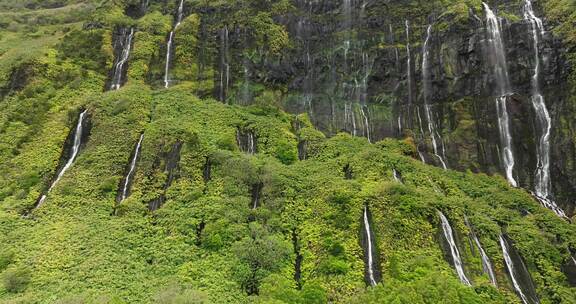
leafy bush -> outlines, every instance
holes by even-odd
[[[31,279],[31,272],[28,268],[22,267],[14,267],[6,270],[3,274],[3,281],[5,289],[10,292],[15,293],[24,291],[27,287]]]

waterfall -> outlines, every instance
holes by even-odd
[[[462,262],[459,251],[453,236],[453,231],[448,220],[442,212],[439,213],[441,220],[443,233],[445,238],[449,245],[450,249],[450,253],[458,276],[462,283],[468,286],[472,286],[464,271]]]
[[[411,63],[411,59],[410,38],[410,28],[409,21],[405,19],[406,42],[407,60],[407,73],[408,95],[408,104],[411,105],[412,103],[412,80]]]
[[[422,119],[420,113],[420,108],[418,107],[416,107],[416,113],[417,115],[420,132],[420,142],[422,141],[423,141],[424,131],[422,125]],[[426,164],[426,160],[424,156],[424,155],[420,149],[420,145],[419,141],[417,144],[416,142],[416,147],[419,157],[424,164]]]
[[[366,243],[367,249],[366,247],[367,268],[368,280],[370,285],[373,286],[377,285],[377,282],[375,276],[374,260],[373,251],[374,253],[372,235],[369,221],[368,216],[368,207],[365,205],[363,215],[364,227],[364,231],[366,239]]]
[[[488,35],[488,43],[490,62],[493,73],[496,79],[497,89],[497,94],[500,96],[505,95],[510,93],[510,84],[506,59],[504,46],[502,38],[499,19],[486,3],[482,2],[486,13],[486,28]]]
[[[35,207],[36,208],[40,207],[44,202],[46,200],[47,196],[60,180],[67,170],[71,167],[79,152],[82,141],[84,122],[87,112],[87,110],[85,110],[80,113],[77,125],[75,131],[73,141],[73,145],[70,151],[70,156],[64,167],[61,168],[56,177],[46,192],[40,198],[37,203]]]
[[[343,4],[344,26],[345,31],[350,31],[352,27],[352,7],[351,0],[343,0]],[[351,42],[350,39],[350,33],[348,32],[344,35],[346,36],[344,43],[344,62],[346,65],[347,61],[348,51],[349,51]]]
[[[369,55],[363,51],[362,55],[363,73],[362,78],[359,85],[355,84],[358,89],[358,99],[361,105],[361,112],[363,120],[364,134],[367,138],[369,143],[371,143],[370,123],[369,118],[369,113],[367,103],[367,98],[368,80],[372,72],[373,60],[369,58]]]
[[[444,159],[440,153],[438,148],[437,135],[439,141],[443,144],[442,138],[436,129],[435,122],[432,114],[431,107],[429,102],[431,78],[429,68],[430,42],[432,31],[432,25],[427,26],[427,34],[424,45],[423,54],[422,70],[423,84],[424,107],[425,109],[426,118],[428,122],[428,129],[432,143],[433,147],[434,154],[438,159],[442,165],[443,169],[447,171],[447,166]]]
[[[402,181],[400,173],[394,168],[393,169],[393,177],[396,182],[398,182],[402,183]]]
[[[248,153],[250,154],[254,154],[256,153],[256,149],[255,144],[254,137],[253,133],[250,132],[248,135]]]
[[[566,217],[564,211],[556,205],[552,199],[550,173],[550,140],[552,124],[551,118],[547,109],[544,98],[540,90],[540,85],[539,80],[541,67],[540,62],[539,46],[540,36],[545,32],[542,20],[536,16],[533,10],[531,0],[524,0],[524,19],[530,22],[532,30],[533,41],[534,59],[535,64],[532,79],[532,93],[531,100],[536,113],[537,122],[536,125],[540,130],[540,135],[536,152],[537,154],[537,168],[535,174],[535,195],[544,206],[552,210],[558,215],[562,217]]]
[[[503,147],[502,148],[501,155],[505,168],[506,177],[511,185],[514,187],[517,187],[517,183],[513,175],[513,171],[515,163],[514,157],[512,149],[512,139],[510,133],[509,119],[506,102],[507,102],[507,96],[501,96],[496,98],[496,102],[498,123],[501,143]]]
[[[221,36],[220,73],[220,101],[224,102],[226,99],[226,95],[229,87],[230,79],[230,65],[228,60],[229,44],[229,31],[227,25],[221,30]]]
[[[168,88],[170,83],[169,76],[169,71],[170,67],[171,57],[173,46],[173,40],[177,27],[180,25],[183,18],[183,6],[184,0],[180,0],[180,1],[177,12],[176,22],[172,31],[170,32],[169,37],[167,44],[166,61],[165,65],[165,69],[164,80],[165,88]]]
[[[350,122],[352,126],[352,136],[356,136],[357,134],[357,128],[355,115],[352,103],[347,102],[344,106],[345,123],[348,124],[348,122]]]
[[[518,185],[514,177],[513,172],[515,163],[512,145],[512,136],[510,130],[510,123],[506,106],[507,98],[511,91],[504,46],[501,34],[499,19],[486,3],[482,2],[486,13],[486,28],[488,36],[488,43],[489,61],[495,80],[497,91],[496,105],[498,116],[498,123],[500,135],[501,147],[501,158],[505,171],[507,179],[512,186],[517,187]]]
[[[362,113],[365,131],[365,134],[367,138],[369,143],[372,143],[371,138],[369,121],[368,118],[369,114],[367,105],[363,105],[361,108],[361,113]]]
[[[126,27],[123,31],[123,40],[119,42],[122,49],[120,56],[116,59],[116,63],[114,64],[111,83],[110,90],[117,90],[121,88],[122,82],[122,76],[124,72],[124,67],[127,62],[130,55],[133,36],[134,36],[134,28],[130,28],[129,33],[126,33],[127,30]]]
[[[141,0],[140,5],[141,10],[143,13],[144,15],[147,11],[150,3],[148,2],[151,0]]]
[[[138,142],[137,143],[133,156],[133,157],[131,161],[129,170],[126,176],[122,187],[122,191],[120,196],[119,201],[122,201],[127,198],[130,184],[134,177],[136,166],[137,161],[141,150],[141,145],[145,134],[141,134]]]
[[[252,131],[246,131],[244,132],[238,129],[236,134],[236,138],[239,149],[243,152],[250,154],[256,154],[257,151],[255,135]]]
[[[518,268],[517,268],[511,255],[512,250],[504,236],[500,234],[499,240],[503,253],[505,264],[513,284],[513,286],[518,295],[524,304],[534,304],[539,302],[535,295],[531,296],[527,295],[527,290],[521,286],[521,282],[518,276],[521,271],[527,271],[525,266],[520,258],[516,259],[521,262]],[[528,284],[532,284],[531,279]],[[530,287],[533,289],[533,286]]]
[[[469,222],[467,217],[465,215],[465,222],[467,226],[470,230],[470,236],[471,236],[479,251],[482,262],[482,265],[484,273],[487,274],[492,284],[496,287],[497,287],[497,282],[496,277],[493,266],[488,256],[484,250],[477,236]]]

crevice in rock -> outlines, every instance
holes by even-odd
[[[261,198],[262,192],[264,185],[261,181],[257,183],[253,184],[251,190],[251,204],[250,206],[253,210],[259,207],[260,205]]]
[[[170,151],[163,156],[165,163],[164,170],[167,174],[167,178],[163,187],[162,192],[159,197],[149,202],[148,207],[150,211],[154,211],[160,208],[164,203],[166,199],[166,192],[173,182],[178,176],[178,169],[180,158],[180,154],[183,142],[179,140],[175,143],[174,143]]]
[[[351,164],[346,164],[343,168],[344,177],[346,180],[350,180],[353,179],[353,171],[351,166],[349,165]]]
[[[297,289],[300,290],[302,289],[302,273],[301,268],[303,260],[303,256],[300,251],[301,248],[297,230],[295,227],[292,231],[292,242],[294,250],[295,257],[294,268],[294,279],[296,283]]]

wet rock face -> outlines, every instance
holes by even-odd
[[[208,38],[204,45],[210,49],[200,51],[214,68],[214,97],[222,99],[221,79],[228,79],[224,96],[248,96],[239,99],[243,105],[260,93],[243,89],[245,84],[287,88],[288,93],[281,102],[285,110],[295,113],[307,113],[315,126],[329,136],[344,131],[357,136],[370,137],[372,142],[388,137],[414,136],[427,162],[440,166],[434,155],[424,110],[423,77],[423,50],[427,25],[433,24],[429,47],[428,69],[429,81],[428,105],[439,139],[444,143],[447,168],[504,175],[499,136],[496,101],[498,83],[489,60],[485,11],[472,9],[465,17],[435,12],[432,4],[417,4],[413,1],[326,1],[293,0],[294,10],[282,15],[274,15],[274,20],[285,26],[293,46],[274,56],[256,51],[259,55],[247,59],[243,54],[246,49],[259,50],[245,26],[223,22],[227,12],[194,10],[202,16],[202,36]],[[523,188],[533,189],[537,158],[536,153],[540,131],[536,124],[536,115],[531,99],[532,92],[531,79],[535,65],[531,24],[522,19],[522,8],[515,2],[504,0],[493,3],[496,13],[505,16],[498,8],[506,9],[506,13],[520,16],[513,21],[503,20],[501,29],[512,92],[506,103],[509,112],[515,162],[514,177]],[[572,138],[572,110],[567,102],[570,89],[567,82],[571,68],[564,57],[565,49],[558,38],[552,35],[553,24],[548,24],[544,17],[544,26],[547,31],[539,40],[540,70],[540,86],[552,119],[551,171],[553,190],[558,204],[571,213],[575,207],[570,197],[576,196],[576,151]],[[225,39],[221,39],[224,27],[229,31]],[[536,2],[536,15],[543,15]]]

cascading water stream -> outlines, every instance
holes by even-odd
[[[373,142],[371,141],[370,126],[368,116],[369,118],[369,114],[367,105],[363,105],[361,108],[361,113],[363,117],[363,121],[365,130],[365,136],[366,136],[369,143]]]
[[[410,25],[408,20],[405,20],[406,43],[407,59],[407,73],[408,95],[408,103],[410,107],[412,103],[412,80],[411,61],[411,57],[410,36]]]
[[[427,26],[427,34],[424,45],[423,54],[422,70],[423,84],[424,107],[425,109],[426,118],[428,122],[428,129],[432,143],[433,147],[434,155],[438,158],[444,170],[447,170],[447,166],[445,161],[443,157],[439,152],[438,141],[440,141],[443,147],[443,141],[436,129],[436,127],[429,102],[430,88],[431,80],[429,68],[430,44],[431,37],[432,31],[432,25]]]
[[[420,133],[420,140],[418,141],[422,142],[424,141],[423,137],[424,135],[424,131],[422,125],[422,120],[419,107],[416,107],[416,111]],[[426,164],[426,160],[424,156],[424,155],[420,149],[420,144],[418,143],[417,142],[416,147],[420,160],[425,164]]]
[[[472,286],[464,271],[462,262],[459,251],[457,246],[453,235],[453,231],[448,220],[442,212],[439,212],[439,214],[441,221],[443,233],[446,240],[448,242],[451,255],[457,274],[462,283],[468,286]]]
[[[229,50],[229,33],[228,26],[225,26],[221,31],[221,41],[220,75],[220,101],[225,102],[230,82],[230,66],[228,58]]]
[[[67,170],[71,167],[77,156],[81,146],[82,142],[82,138],[84,125],[84,121],[88,110],[85,110],[80,113],[77,125],[75,131],[74,135],[73,144],[70,151],[70,156],[68,160],[64,166],[58,173],[56,177],[46,192],[41,197],[36,204],[35,208],[39,208],[43,204],[47,197],[47,196],[60,180]]]
[[[132,41],[134,34],[134,28],[130,28],[130,32],[126,35],[125,33],[125,39],[121,43],[122,51],[114,66],[113,70],[113,74],[111,83],[110,90],[118,90],[122,85],[122,76],[124,72],[124,68],[129,58],[131,50]],[[128,29],[124,29],[125,31]]]
[[[165,71],[164,80],[165,88],[168,88],[170,83],[169,76],[170,65],[173,46],[173,41],[176,29],[180,25],[183,18],[183,6],[184,0],[180,0],[177,13],[176,22],[172,31],[170,32],[169,37],[167,44],[166,60],[165,67]]]
[[[500,134],[501,148],[501,158],[505,171],[507,179],[512,186],[517,187],[518,185],[515,179],[513,172],[515,164],[514,156],[512,146],[512,136],[510,130],[510,123],[506,105],[507,97],[511,92],[510,83],[507,65],[504,46],[502,38],[499,19],[486,3],[482,2],[486,13],[486,28],[488,36],[488,55],[493,74],[495,81],[497,92],[496,104],[498,116],[498,122]]]
[[[534,60],[535,64],[532,79],[532,93],[531,100],[536,113],[537,122],[536,126],[540,128],[540,137],[538,141],[537,151],[537,166],[535,174],[535,195],[541,203],[543,205],[557,214],[562,217],[566,217],[564,211],[556,205],[552,198],[550,174],[550,140],[552,124],[551,118],[547,109],[544,98],[540,89],[540,71],[541,67],[539,49],[540,37],[545,32],[542,20],[534,14],[531,0],[524,0],[524,19],[531,23],[533,40]]]
[[[514,288],[520,298],[524,304],[532,304],[539,303],[538,299],[527,295],[527,293],[521,285],[520,280],[517,276],[519,271],[514,263],[514,261],[511,255],[511,249],[507,241],[503,235],[500,235],[499,239],[500,245],[502,249],[505,263],[511,279]],[[523,265],[519,265],[520,267],[525,268]]]
[[[400,174],[394,167],[393,169],[393,177],[396,182],[398,182],[402,183],[402,179]]]
[[[508,97],[504,96],[501,96],[496,98],[496,102],[498,123],[501,143],[503,147],[501,153],[502,160],[505,166],[505,170],[506,176],[510,184],[514,187],[518,186],[516,181],[513,175],[513,171],[515,163],[514,157],[512,149],[512,139],[510,133],[509,119],[506,102]]]
[[[344,106],[345,122],[350,122],[352,126],[352,136],[356,136],[357,134],[357,128],[356,119],[353,107],[353,105],[351,102],[347,102]]]
[[[468,221],[467,217],[465,217],[465,222],[466,224],[470,230],[470,236],[471,236],[479,251],[482,262],[482,265],[484,273],[487,274],[492,284],[496,287],[497,287],[497,282],[496,277],[493,266],[488,256],[484,250],[477,236],[472,227]]]
[[[347,64],[347,58],[350,47],[351,41],[350,42],[351,39],[349,31],[351,30],[352,26],[352,7],[351,0],[343,0],[343,5],[344,25],[344,29],[347,31],[345,35],[346,37],[344,43],[344,63]]]
[[[120,202],[127,198],[130,185],[130,184],[134,177],[137,162],[141,149],[141,145],[145,134],[141,134],[141,135],[135,149],[133,157],[131,161],[129,170],[126,176],[122,187],[122,191],[119,200]]]
[[[372,234],[369,221],[368,214],[368,207],[365,205],[363,215],[364,227],[364,231],[366,242],[366,246],[367,270],[369,285],[373,286],[377,285],[375,274],[374,260],[373,251],[374,251],[373,246]]]
[[[367,137],[369,143],[372,143],[371,137],[370,124],[368,107],[367,102],[367,98],[368,80],[372,72],[373,60],[371,60],[366,52],[362,52],[362,77],[360,83],[356,85],[357,93],[360,104],[360,110],[362,117],[363,126],[364,132],[364,136]]]

